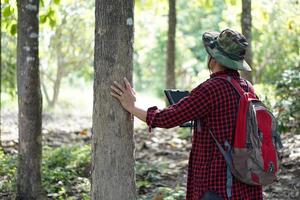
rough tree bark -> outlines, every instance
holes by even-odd
[[[110,95],[110,86],[114,80],[123,83],[123,77],[127,77],[130,82],[132,82],[133,50],[133,35],[134,25],[133,27],[134,5],[133,0],[96,0],[95,9],[96,24],[95,29],[94,74],[94,89],[93,118],[92,173],[92,189],[91,196],[93,200],[115,200],[119,199],[126,200],[136,200],[135,175],[134,166],[135,162],[134,155],[133,119],[129,113],[122,108],[119,102]]]
[[[242,33],[246,38],[249,44],[249,47],[246,54],[245,59],[248,64],[252,67],[252,69],[253,71],[252,60],[253,55],[252,50],[252,31],[251,33],[252,25],[251,6],[251,0],[242,0],[242,10],[241,21]],[[242,76],[251,82],[253,82],[252,73],[253,72],[242,72]]]
[[[169,9],[168,26],[169,24],[168,33],[167,51],[166,66],[166,88],[170,89],[174,89],[176,88],[175,69],[175,57],[176,49],[175,45],[176,27],[176,0],[169,0]]]
[[[17,79],[18,101],[19,111],[18,115],[19,141],[19,154],[17,176],[17,194],[16,199],[29,200],[42,199],[41,173],[41,165],[42,145],[41,141],[42,115],[42,98],[40,86],[38,48],[39,22],[38,18],[39,8],[39,0],[17,0],[18,14],[17,41]]]

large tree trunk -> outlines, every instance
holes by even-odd
[[[245,58],[246,61],[252,68],[253,71],[252,60],[252,56],[253,58],[252,51],[252,34],[251,30],[252,26],[251,5],[251,0],[242,0],[242,10],[241,21],[242,33],[246,38],[249,44],[248,50],[247,50]],[[252,78],[252,72],[247,72],[243,71],[242,74],[242,76],[251,82],[253,81]]]
[[[94,79],[94,93],[93,116],[93,144],[92,149],[93,153],[92,160],[92,189],[91,196],[93,200],[132,200],[136,199],[135,176],[134,166],[135,162],[134,155],[133,120],[130,114],[122,108],[119,102],[110,95],[110,86],[114,80],[123,83],[123,77],[127,77],[131,83],[132,81],[133,49],[133,15],[134,17],[133,9],[134,5],[132,0],[96,0],[95,9],[96,24],[95,29]]]
[[[41,174],[42,136],[41,134],[42,120],[42,98],[40,86],[38,47],[39,21],[37,16],[39,12],[39,0],[17,0],[18,13],[17,44],[17,78],[18,98],[19,114],[18,112],[19,142],[19,154],[17,178],[17,195],[16,199],[29,200],[42,199]]]
[[[166,88],[170,89],[174,89],[176,88],[175,71],[175,55],[176,51],[175,46],[176,26],[176,0],[169,0],[169,10],[168,25],[169,23],[168,35],[166,63]]]

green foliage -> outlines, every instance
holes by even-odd
[[[5,50],[1,51],[1,59],[2,75],[1,79],[2,79],[1,83],[2,91],[8,94],[12,97],[16,96],[16,44],[15,46],[16,41],[16,37],[13,37],[9,35],[9,33],[4,32],[3,34],[2,32],[1,45],[2,47],[6,47]]]
[[[136,183],[138,190],[139,194],[138,196],[138,200],[152,200],[152,199],[155,193],[156,194],[162,194],[163,198],[166,200],[179,200],[184,198],[185,196],[185,188],[178,186],[174,188],[167,187],[165,186],[161,186],[157,187],[157,185],[161,185],[162,180],[161,176],[164,170],[165,171],[170,171],[167,169],[167,165],[163,164],[158,165],[139,162],[136,162]],[[148,191],[154,191],[154,194],[153,194]]]
[[[176,55],[176,61],[177,87],[183,89],[190,88],[193,83],[192,76],[197,76],[200,71],[206,68],[206,59],[207,55],[204,49],[201,41],[202,33],[208,30],[219,30],[218,24],[222,19],[219,14],[224,8],[224,2],[220,0],[213,1],[207,0],[200,1],[194,0],[192,1],[178,1],[177,6]],[[134,86],[139,91],[152,91],[160,98],[164,98],[163,89],[165,86],[165,77],[166,53],[168,9],[158,9],[159,5],[155,3],[152,5],[147,5],[148,10],[144,10],[143,4],[139,5],[140,10],[137,11],[135,19],[136,29],[134,53]],[[163,2],[160,6],[164,8],[165,4]],[[217,6],[212,6],[216,4]]]
[[[291,131],[290,126],[296,123],[295,127],[299,126],[299,120],[295,114],[300,112],[295,99],[298,96],[287,97],[293,93],[289,90],[297,91],[291,84],[286,87],[275,87],[275,82],[296,82],[290,76],[281,76],[291,69],[295,69],[299,67],[300,59],[299,34],[300,36],[300,18],[298,13],[300,8],[300,4],[295,1],[258,1],[252,4],[252,36],[253,64],[253,76],[260,99],[272,110],[276,113],[280,124],[281,131]],[[202,44],[201,37],[203,32],[210,30],[219,31],[228,27],[241,31],[240,20],[242,7],[241,1],[231,0],[222,1],[220,0],[193,0],[189,1],[177,1],[176,57],[176,75],[177,88],[184,89],[189,89],[206,79],[201,79],[206,69],[206,59],[207,55]],[[148,11],[139,6],[138,16],[144,16],[143,18],[136,17],[136,27],[134,67],[134,84],[137,90],[142,91],[153,91],[158,97],[163,98],[163,88],[165,88],[165,74],[166,34],[167,10],[157,9],[158,5],[154,4],[147,4]],[[281,112],[278,111],[279,107],[284,108]],[[150,23],[149,18],[152,19]]]
[[[276,80],[280,79],[283,72],[287,69],[291,69],[296,68],[300,61],[299,50],[300,18],[298,13],[300,6],[294,1],[287,2],[283,1],[276,1],[273,3],[270,2],[266,5],[260,1],[254,4],[255,8],[252,10],[254,11],[253,34],[254,67],[255,69],[254,76],[257,83],[261,82],[274,84]]]
[[[40,15],[40,22],[41,24],[48,23],[52,29],[53,28],[54,28],[56,24],[56,20],[57,21],[54,9],[51,7],[50,6],[47,10],[47,11]]]
[[[225,0],[226,3],[230,5],[236,5],[237,4],[237,0]]]
[[[58,5],[60,2],[60,0],[53,0],[54,4]]]
[[[14,192],[16,189],[16,178],[15,173],[16,175],[16,169],[17,157],[18,156],[14,155],[5,154],[2,148],[0,148],[0,178],[1,176],[0,183],[0,191],[5,192]]]
[[[2,73],[1,82],[3,86],[1,90],[7,93],[11,96],[15,96],[16,92],[16,56],[16,40],[15,36],[17,31],[16,20],[16,2],[7,0],[1,3],[1,49],[5,49],[5,51],[1,51],[1,61]]]
[[[93,72],[93,44],[94,22],[93,12],[90,11],[93,9],[94,2],[77,1],[71,0],[73,1],[61,1],[58,7],[56,6],[55,12],[49,10],[48,14],[43,17],[47,19],[52,19],[45,16],[54,16],[55,20],[55,24],[53,28],[46,26],[45,25],[41,31],[40,44],[41,66],[41,81],[45,86],[43,89],[44,94],[48,94],[47,102],[50,103],[53,99],[52,95],[55,87],[59,90],[60,86],[68,82],[71,84],[78,82],[78,79],[84,79],[84,81],[91,81]],[[59,81],[61,85],[58,85]]]
[[[15,1],[11,1],[7,0],[3,2],[1,2],[1,32],[3,33],[7,33],[13,36],[16,34],[16,27],[17,19],[16,15],[17,11],[16,3]]]
[[[16,97],[16,45],[17,39],[16,41],[17,25],[17,12],[16,1],[9,0],[5,0],[3,3],[1,0],[1,69],[1,91],[7,93],[11,97]]]
[[[164,198],[164,200],[180,200],[185,198],[185,191],[186,191],[184,187],[176,186],[175,188],[163,187],[158,188],[157,191],[162,193]]]
[[[91,149],[90,145],[81,146],[75,145],[77,146],[53,148],[47,146],[43,148],[42,171],[42,184],[49,198],[62,199],[72,199],[76,191],[76,195],[80,194],[80,199],[90,199],[89,194],[90,188],[89,173],[91,158]],[[159,185],[158,183],[162,181],[161,174],[168,169],[166,164],[155,165],[149,165],[148,163],[136,162],[136,178],[137,176],[136,185],[140,192],[139,199],[141,200],[146,199],[150,199],[153,194],[149,193],[150,189],[152,190]],[[3,150],[0,148],[0,190],[3,192],[15,192],[16,188],[16,177],[17,155],[4,154]],[[178,200],[183,198],[185,194],[185,189],[178,186],[172,189],[167,187],[158,187],[155,193],[162,193],[166,200]]]
[[[3,15],[1,16],[5,17],[9,17],[11,15],[12,11],[11,5],[10,7],[8,4],[8,6],[4,8],[2,13]]]
[[[55,193],[59,196],[64,198],[68,197],[68,196],[71,191],[72,184],[73,184],[76,177],[88,177],[88,174],[86,174],[86,170],[88,169],[90,165],[91,151],[90,146],[87,145],[82,147],[78,146],[68,147],[63,147],[55,149],[54,150],[48,147],[44,148],[43,163],[43,185],[46,190],[48,194]]]
[[[88,199],[88,194],[90,190],[90,184],[88,179],[89,175],[89,171],[91,156],[91,149],[89,145],[84,146],[62,147],[54,149],[46,146],[43,150],[42,173],[42,182],[45,189],[48,195],[54,195],[58,199],[65,199],[70,196],[72,196],[72,190],[80,190],[82,193],[81,199]],[[16,188],[16,177],[17,155],[4,154],[3,150],[0,148],[0,191],[5,192],[15,192]]]
[[[154,187],[155,184],[153,183],[159,182],[161,179],[160,174],[160,170],[158,166],[153,166],[146,163],[138,162],[136,162],[136,167],[135,165],[136,171],[136,185],[138,189],[138,193],[141,195],[146,194],[150,191],[150,189]]]
[[[12,0],[6,0],[3,2],[1,2],[1,49],[6,49],[1,52],[2,82],[2,87],[1,91],[7,93],[11,98],[15,98],[17,93],[16,92],[16,61],[17,57],[16,54],[17,40],[16,36],[17,32],[17,8],[16,1]],[[47,6],[45,7],[44,1],[40,0],[40,23],[53,28],[56,24],[57,19],[56,18],[56,11],[59,1],[47,1]]]
[[[300,100],[299,102],[300,96],[300,67],[296,67],[298,68],[285,70],[283,74],[282,73],[282,78],[277,81],[276,85],[277,91],[276,89],[276,94],[279,100],[275,106],[277,113],[279,119],[280,119],[279,123],[279,127],[281,132],[285,132],[289,131],[295,133],[300,133]]]
[[[48,26],[49,26],[52,28],[54,28],[56,25],[58,19],[57,18],[57,9],[59,8],[60,0],[46,0],[46,4],[44,0],[40,0],[40,11],[39,15],[40,23],[41,24]]]
[[[182,128],[178,129],[178,135],[180,139],[189,139],[191,136],[191,129],[187,127],[186,128]]]
[[[276,90],[275,92],[276,87],[274,85],[268,84],[255,84],[254,86],[255,92],[258,97],[268,108],[269,109],[273,112],[275,112],[275,110],[274,108],[277,101],[275,94]]]

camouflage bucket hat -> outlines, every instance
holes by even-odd
[[[215,32],[205,32],[202,37],[203,42],[206,50],[208,54],[217,60],[218,62],[226,67],[237,70],[251,71],[251,69],[247,62],[244,59],[247,47],[248,47],[248,43],[245,37],[241,34],[235,31],[228,29],[224,29],[221,33]]]

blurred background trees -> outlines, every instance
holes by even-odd
[[[49,9],[53,14],[54,21],[52,26],[44,26],[44,31],[42,35],[43,49],[42,82],[43,90],[47,104],[51,107],[54,107],[58,99],[61,86],[63,79],[69,79],[68,82],[76,81],[76,78],[82,78],[91,81],[93,72],[92,68],[93,62],[93,50],[94,46],[93,42],[94,32],[92,29],[94,26],[94,18],[93,9],[94,3],[91,1],[62,1],[57,7]],[[48,19],[42,19],[46,21]]]
[[[254,66],[252,64],[252,57],[253,59],[252,50],[252,20],[251,9],[252,1],[250,0],[242,0],[242,6],[241,21],[241,25],[242,33],[246,38],[248,42],[248,49],[246,52],[245,58],[246,62],[252,67],[253,70]],[[242,76],[251,82],[253,82],[252,77],[252,73],[250,72],[242,72]]]
[[[83,91],[91,91],[93,75],[94,1],[72,0],[59,1],[41,0],[40,26],[40,59],[42,90],[45,101],[44,106],[48,109],[57,105],[68,106],[72,104],[76,105],[72,98],[70,103],[65,99],[66,95],[64,91],[71,88],[75,91],[72,95],[76,95],[76,89]],[[283,126],[291,120],[298,124],[299,116],[290,115],[290,108],[297,102],[292,98],[285,98],[283,94],[291,92],[298,98],[299,66],[300,61],[299,50],[300,21],[298,0],[278,1],[263,0],[252,3],[252,50],[253,54],[252,61],[254,70],[251,75],[260,96],[268,100],[270,105],[277,112],[278,116],[283,116],[282,112],[287,112],[286,117],[280,118]],[[221,30],[228,27],[241,31],[242,1],[236,0],[192,0],[188,1],[176,0],[176,58],[175,63],[176,87],[180,89],[186,89],[190,90],[209,77],[206,65],[206,54],[201,41],[202,33],[208,30]],[[167,0],[137,0],[135,8],[134,74],[134,86],[138,92],[158,98],[164,98],[163,90],[166,82],[166,59],[168,31],[168,11],[169,4]],[[10,104],[16,99],[16,8],[14,0],[3,0],[1,9],[2,15],[1,22],[2,42],[1,46],[2,78],[2,94],[3,106]],[[92,97],[82,96],[84,102]],[[295,74],[294,79],[290,79],[288,74]],[[288,86],[282,88],[282,82]],[[299,112],[297,105],[294,109]],[[270,90],[270,93],[262,92]]]

